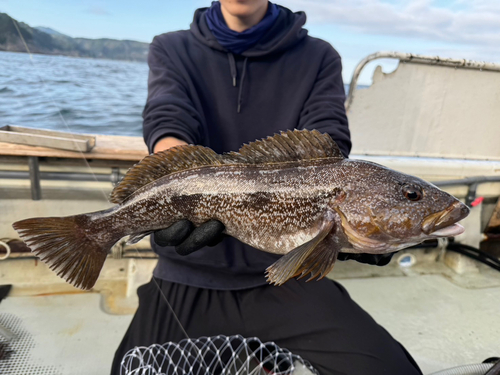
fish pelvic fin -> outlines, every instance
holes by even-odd
[[[105,240],[101,237],[99,242],[87,235],[89,215],[77,215],[68,217],[32,218],[16,222],[12,225],[21,238],[31,250],[59,276],[75,287],[85,290],[92,289],[99,275],[110,247],[114,244],[114,240]]]
[[[331,212],[328,212],[321,224],[321,229],[316,237],[292,250],[266,269],[266,278],[269,283],[275,285],[281,285],[291,278],[299,276],[300,279],[311,272],[311,277],[308,281],[319,276],[320,279],[327,275],[333,268],[340,248],[331,242],[329,234],[334,227],[334,223]]]

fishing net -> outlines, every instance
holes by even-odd
[[[282,349],[273,342],[263,343],[257,338],[244,338],[240,335],[232,336],[219,335],[214,337],[204,337],[196,339],[186,339],[176,343],[169,342],[163,345],[155,344],[148,347],[137,347],[127,352],[121,363],[120,375],[239,375],[315,375],[319,374],[309,363],[286,349]]]

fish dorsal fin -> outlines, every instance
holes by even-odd
[[[238,153],[231,153],[227,156],[243,157],[247,163],[259,164],[307,160],[330,158],[344,159],[344,158],[338,146],[328,134],[322,134],[316,130],[289,130],[262,140],[252,142],[243,146]]]
[[[209,148],[195,145],[184,145],[177,146],[161,152],[147,156],[138,163],[128,170],[125,176],[114,189],[111,194],[110,201],[118,204],[123,202],[134,192],[144,186],[162,177],[178,171],[186,170],[204,166],[215,166],[224,164],[224,157],[216,153]]]
[[[290,130],[261,140],[252,142],[243,146],[238,152],[232,152],[222,155],[217,154],[211,149],[203,146],[187,145],[177,146],[161,152],[147,156],[131,168],[111,193],[110,201],[117,204],[122,203],[137,190],[160,178],[173,173],[205,166],[213,166],[233,164],[262,164],[330,158],[342,160],[343,156],[337,145],[328,134],[322,134],[316,130]]]

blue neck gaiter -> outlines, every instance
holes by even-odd
[[[248,29],[242,32],[237,32],[229,28],[226,24],[221,11],[221,5],[219,1],[214,1],[205,14],[208,26],[211,31],[221,46],[225,48],[229,51],[235,54],[240,54],[256,44],[273,25],[279,14],[279,10],[278,6],[269,2],[267,11],[264,17],[259,23]]]

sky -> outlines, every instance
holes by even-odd
[[[306,27],[311,35],[329,41],[342,56],[344,82],[349,83],[356,65],[366,56],[377,51],[395,51],[436,56],[459,58],[500,63],[500,0],[305,0],[275,0],[279,4],[285,6],[294,11],[305,11],[307,15]],[[195,8],[209,6],[210,1],[196,0],[0,0],[0,12],[8,13],[12,17],[31,26],[46,26],[73,37],[126,39],[150,42],[155,35],[165,32],[189,28]],[[378,65],[382,65],[385,72],[393,70],[397,64],[390,60],[378,60],[369,65],[360,78],[360,84],[370,84],[372,71]]]

